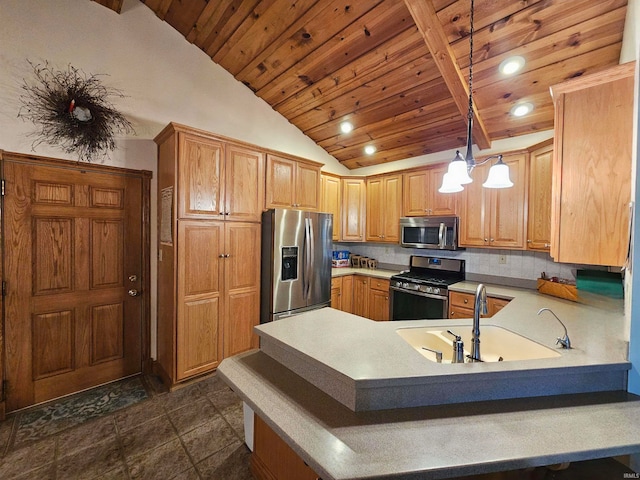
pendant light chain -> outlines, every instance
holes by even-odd
[[[473,115],[473,101],[472,97],[473,73],[473,46],[474,24],[474,0],[471,0],[470,19],[470,37],[469,42],[470,46],[469,57],[469,102],[468,119],[471,120]]]

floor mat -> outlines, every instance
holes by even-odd
[[[38,440],[84,422],[132,405],[150,397],[141,377],[133,377],[99,387],[47,403],[19,413],[13,446],[17,448],[20,444]]]

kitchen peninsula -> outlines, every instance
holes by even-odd
[[[400,327],[444,325],[452,329],[470,328],[471,320],[374,322],[331,309],[322,309],[293,318],[257,327],[263,349],[223,360],[218,372],[255,412],[324,480],[359,478],[448,478],[640,452],[640,405],[635,396],[626,395],[627,345],[622,336],[624,317],[621,301],[595,295],[582,295],[581,304],[560,300],[527,290],[489,286],[489,294],[514,299],[492,319],[482,319],[481,325],[499,325],[552,348],[562,329],[555,319],[535,315],[540,308],[549,307],[565,322],[575,348],[550,359],[490,363],[440,364],[425,359],[394,332]],[[475,283],[461,282],[450,289],[472,293]]]

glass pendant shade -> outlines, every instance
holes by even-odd
[[[469,184],[473,181],[468,172],[468,166],[466,161],[462,157],[458,151],[454,160],[450,162],[447,173],[451,176],[451,181],[457,183],[461,185]]]
[[[443,182],[441,186],[438,191],[441,193],[454,193],[462,191],[463,189],[462,185],[454,180],[451,174],[447,172],[443,176]]]
[[[514,186],[513,182],[509,179],[509,169],[507,165],[503,163],[502,158],[500,158],[498,162],[490,168],[487,180],[483,183],[483,187],[488,188],[508,188]]]

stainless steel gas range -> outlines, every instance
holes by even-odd
[[[465,279],[465,261],[456,259],[413,255],[410,259],[410,269],[390,278],[390,319],[395,320],[440,319],[448,318],[448,286]]]

